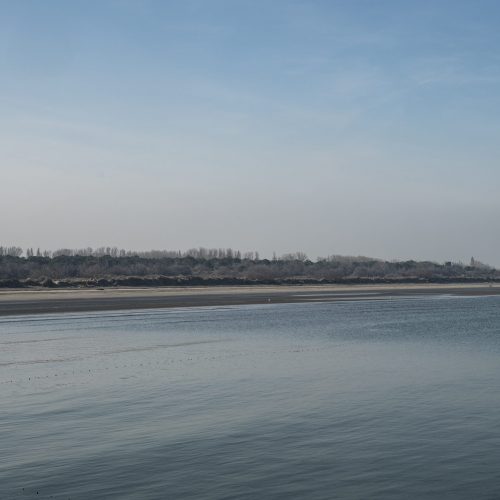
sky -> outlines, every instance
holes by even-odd
[[[0,244],[50,249],[113,246],[131,249],[185,249],[201,246],[259,250],[262,256],[303,250],[311,259],[332,254],[365,255],[386,259],[403,259],[468,261],[471,257],[500,267],[500,196],[500,3],[495,0],[341,0],[178,0],[20,1],[0,0]]]

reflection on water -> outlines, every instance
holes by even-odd
[[[500,300],[496,297],[372,301],[144,311],[9,318],[0,319],[0,498],[121,499],[204,498],[497,498],[500,485],[500,362]]]

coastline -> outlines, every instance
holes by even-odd
[[[0,316],[9,316],[74,312],[88,312],[164,308],[217,306],[288,303],[327,302],[365,300],[384,300],[395,298],[447,295],[458,296],[475,296],[500,295],[500,284],[450,284],[324,285],[283,285],[199,287],[193,286],[187,287],[76,289],[0,289]]]

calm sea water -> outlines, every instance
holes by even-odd
[[[0,498],[108,499],[227,498],[388,499],[416,498],[485,499],[500,498],[500,297],[465,298],[440,297],[424,299],[301,304],[58,315],[0,319]]]

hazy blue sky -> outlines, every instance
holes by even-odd
[[[500,266],[500,196],[500,1],[424,1],[205,0],[151,1],[24,1],[0,0],[0,243],[52,248],[110,245],[137,249],[227,246],[269,254],[300,250],[312,257],[334,253],[400,258],[468,260],[471,256]]]

